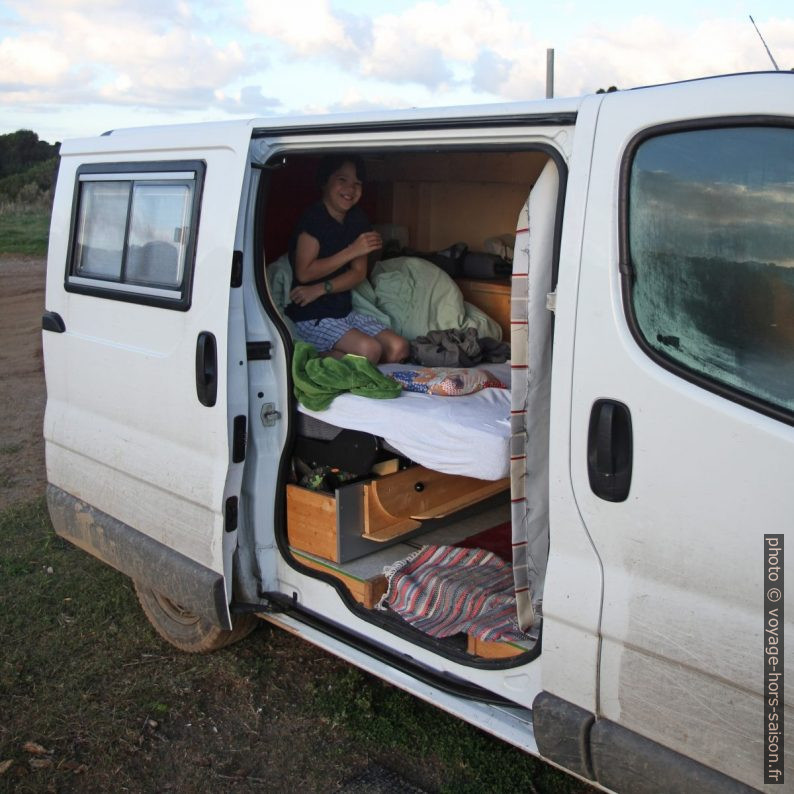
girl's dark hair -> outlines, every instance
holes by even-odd
[[[341,153],[336,153],[323,156],[319,164],[317,172],[317,183],[320,188],[324,187],[333,173],[335,172],[345,164],[349,162],[353,164],[358,181],[364,182],[366,178],[366,172],[364,163],[361,157],[355,154]]]

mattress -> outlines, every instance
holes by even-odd
[[[428,468],[445,473],[494,480],[509,476],[510,452],[510,365],[506,363],[483,366],[508,387],[503,389],[487,388],[473,394],[455,397],[445,397],[405,391],[395,399],[380,400],[345,394],[337,396],[326,411],[311,411],[300,404],[299,409],[302,413],[338,427],[366,432],[381,437],[392,447],[413,461]],[[407,365],[388,364],[378,367],[384,373],[405,369]]]

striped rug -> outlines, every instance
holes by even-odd
[[[388,590],[379,604],[380,608],[394,611],[410,624],[428,635],[441,638],[464,632],[484,641],[519,641],[529,639],[518,629],[512,567],[489,551],[451,546],[429,545],[384,570],[388,583]]]

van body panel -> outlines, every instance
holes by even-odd
[[[61,334],[44,334],[43,347],[48,395],[44,430],[49,483],[222,576],[227,576],[230,559],[223,560],[224,506],[230,494],[226,486],[231,467],[242,471],[242,461],[231,462],[232,435],[227,408],[230,273],[250,131],[240,123],[167,131],[155,136],[105,136],[94,140],[73,142],[63,148],[49,245],[46,308],[61,315],[68,330]],[[192,277],[191,307],[186,312],[114,299],[113,284],[105,297],[65,292],[63,273],[73,256],[76,203],[81,185],[75,181],[79,165],[108,163],[108,180],[118,179],[111,166],[118,162],[142,164],[154,175],[161,161],[201,161],[205,168],[201,203],[192,233],[196,235]],[[201,339],[211,335],[215,346],[206,365],[215,368],[216,397],[213,405],[201,404],[198,394],[197,356]],[[235,336],[244,340],[243,328]]]
[[[228,618],[226,593],[222,576],[115,519],[52,485],[47,485],[47,505],[56,533],[130,577],[138,583],[164,594],[184,608],[214,624],[230,629],[232,625]]]
[[[621,212],[628,212],[621,198],[621,164],[631,141],[639,132],[660,125],[711,119],[714,127],[734,125],[743,116],[793,117],[792,92],[779,90],[786,75],[761,75],[695,82],[609,95],[602,102],[594,144],[577,307],[570,454],[575,499],[604,570],[598,715],[755,786],[760,783],[763,704],[763,534],[784,533],[794,513],[794,493],[790,487],[794,432],[791,427],[695,384],[654,362],[638,345],[628,325],[619,273]],[[594,493],[588,480],[588,430],[596,401],[606,399],[624,404],[630,412],[633,435],[633,467],[628,498],[609,502]],[[675,206],[659,207],[659,213],[687,212]],[[785,665],[789,680],[794,672],[791,661]],[[715,286],[715,301],[724,294]]]
[[[584,101],[579,111],[569,164],[557,285],[553,345],[549,455],[550,550],[543,597],[543,689],[592,713],[597,711],[597,670],[602,584],[601,565],[573,496],[570,453],[570,418],[573,384],[574,336],[582,231],[587,213],[587,201],[592,145],[601,97],[591,97]]]

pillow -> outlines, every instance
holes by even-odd
[[[439,396],[461,396],[473,393],[489,387],[498,388],[507,388],[504,384],[490,372],[484,369],[456,368],[436,368],[418,367],[410,369],[396,370],[389,375],[401,384],[404,390],[431,394]]]

